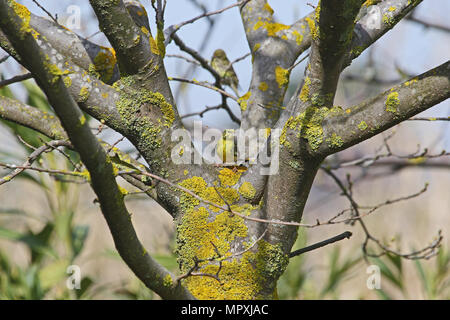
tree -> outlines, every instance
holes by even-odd
[[[0,46],[28,70],[45,94],[53,108],[55,117],[48,116],[39,110],[7,97],[0,97],[0,114],[3,118],[33,129],[52,139],[52,147],[65,146],[77,152],[87,171],[79,174],[89,180],[122,259],[145,285],[165,299],[248,299],[276,297],[276,283],[292,257],[302,252],[291,252],[299,227],[337,223],[341,214],[326,222],[307,225],[301,223],[302,213],[317,171],[321,168],[332,177],[350,202],[352,215],[340,222],[359,222],[368,236],[362,248],[367,255],[395,253],[368,232],[358,205],[352,197],[350,180],[348,187],[323,162],[326,157],[364,141],[447,99],[450,95],[450,61],[446,62],[347,109],[333,105],[340,74],[355,59],[422,2],[418,0],[373,1],[353,0],[336,1],[322,0],[310,14],[291,25],[274,22],[273,11],[266,0],[241,0],[234,5],[168,28],[164,26],[165,0],[152,1],[157,23],[156,35],[150,29],[145,9],[136,1],[89,0],[101,27],[113,48],[102,47],[78,36],[57,22],[33,15],[22,5],[10,0],[0,0]],[[278,156],[277,173],[262,174],[268,163],[257,161],[247,166],[230,166],[191,161],[177,163],[172,155],[187,156],[189,160],[202,158],[191,144],[183,145],[171,135],[183,127],[168,80],[191,82],[215,90],[221,95],[221,104],[214,109],[225,109],[243,130],[262,129],[266,134],[263,151]],[[176,33],[182,26],[231,8],[239,7],[252,58],[252,79],[246,94],[237,98],[223,89],[224,79],[199,53],[187,46]],[[182,276],[176,277],[156,262],[139,241],[124,201],[124,193],[115,181],[118,175],[144,191],[166,209],[177,225],[177,255]],[[215,78],[214,84],[168,77],[164,68],[165,48],[172,40]],[[126,137],[138,150],[148,166],[131,158],[116,148],[97,139],[88,125],[87,114]],[[284,104],[290,74],[300,55],[310,49],[304,78],[288,102]],[[430,257],[441,244],[439,240],[423,249],[403,256],[407,258]],[[25,165],[2,179],[5,183],[30,166],[38,155],[34,154]],[[235,116],[228,105],[228,99],[237,101],[241,108],[241,118]],[[314,247],[351,236],[346,233]],[[368,249],[369,242],[374,242],[378,253]]]

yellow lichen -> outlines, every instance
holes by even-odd
[[[22,24],[20,30],[21,35],[19,35],[23,38],[25,34],[31,32],[34,37],[37,38],[38,33],[32,28],[30,26],[30,22],[31,14],[27,7],[14,1],[11,2],[13,8],[15,12],[22,20]]]
[[[44,64],[47,69],[48,72],[53,75],[53,78],[51,80],[52,83],[54,83],[59,80],[61,76],[69,74],[69,71],[67,70],[63,71],[56,65],[49,62],[50,60],[48,56],[46,56],[46,61],[44,61]]]
[[[167,287],[171,287],[173,285],[173,281],[171,276],[169,275],[171,274],[167,274],[164,278],[163,281],[163,285]]]
[[[343,139],[335,133],[332,133],[332,135],[329,139],[328,137],[326,141],[327,142],[329,147],[334,148],[338,148],[342,146],[343,144]]]
[[[82,86],[79,93],[79,102],[85,102],[89,98],[90,92],[88,87]]]
[[[310,33],[313,39],[317,39],[318,35],[318,28],[315,23],[314,19],[312,19],[308,17],[305,18],[305,19],[309,27],[310,31]]]
[[[284,25],[284,24],[267,21],[264,21],[260,19],[254,24],[253,30],[255,31],[261,28],[265,29],[267,31],[267,35],[271,37],[276,36],[277,33],[283,30],[285,30],[291,28],[287,25]]]
[[[279,88],[282,88],[287,86],[289,82],[289,77],[290,71],[287,69],[285,69],[280,66],[276,66],[275,71],[275,77],[276,81],[278,84]]]
[[[239,191],[239,192],[244,198],[249,199],[253,199],[256,193],[256,191],[252,184],[249,182],[245,182],[240,186]]]
[[[149,38],[151,52],[156,55],[160,55],[160,53],[158,45],[154,38],[151,35]]]
[[[268,11],[270,15],[273,15],[274,13],[274,11],[268,3],[266,2],[264,5],[264,10]]]
[[[94,59],[94,71],[100,75],[100,79],[105,82],[109,82],[113,76],[115,67],[117,61],[115,51],[114,49],[105,47],[101,47],[99,51]]]
[[[240,260],[234,259],[223,261],[221,267],[217,264],[209,264],[201,269],[202,273],[213,274],[219,273],[220,283],[216,280],[210,277],[188,277],[185,283],[187,287],[197,299],[235,300],[266,299],[273,299],[277,293],[274,287],[272,293],[263,295],[261,292],[268,279],[277,278],[284,270],[288,263],[288,256],[282,253],[279,245],[272,245],[265,241],[259,241],[257,252],[245,252]]]
[[[303,34],[302,34],[296,30],[295,30],[291,33],[295,36],[295,40],[297,44],[297,45],[301,45],[303,41]]]
[[[144,26],[142,26],[141,29],[142,33],[148,37],[150,37],[151,34],[150,33],[148,29]]]
[[[265,82],[261,82],[259,86],[258,85],[259,90],[263,91],[263,92],[267,91],[268,87],[267,83]]]
[[[416,78],[412,78],[411,80],[407,81],[403,84],[405,84],[405,86],[410,86],[410,85],[418,82],[418,79]]]
[[[63,81],[65,85],[67,88],[71,87],[72,84],[72,80],[70,76],[67,76],[63,78]]]
[[[84,125],[86,121],[86,117],[83,115],[81,115],[79,119],[80,120],[80,124],[83,125]]]
[[[247,109],[248,101],[251,96],[251,92],[249,90],[247,93],[242,96],[238,99],[238,102],[242,111],[245,111]]]
[[[223,168],[225,169],[220,170],[219,174],[219,178],[221,182],[222,185],[227,186],[232,186],[236,184],[239,181],[241,174],[239,171],[237,171],[227,168]]]
[[[309,97],[309,87],[311,83],[311,81],[309,77],[306,77],[302,88],[299,96],[300,100],[304,102],[308,101]]]
[[[368,127],[367,123],[363,120],[364,121],[361,121],[358,125],[358,129],[362,131],[366,130]]]

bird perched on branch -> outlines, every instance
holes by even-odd
[[[248,162],[248,157],[246,153],[244,157],[243,156],[244,160],[240,161],[238,151],[238,143],[236,134],[234,129],[225,129],[220,140],[218,142],[216,146],[216,152],[219,157],[222,161],[224,166],[228,166],[233,167],[233,171],[243,171],[247,170]]]
[[[239,83],[237,76],[230,62],[225,53],[223,49],[218,49],[214,51],[213,56],[211,60],[211,65],[214,70],[218,73],[221,78],[221,83],[230,87],[236,95],[239,97],[238,87]]]

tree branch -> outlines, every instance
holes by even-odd
[[[107,156],[102,147],[90,130],[88,124],[78,106],[68,92],[62,79],[61,71],[49,66],[48,58],[41,51],[30,29],[26,27],[26,22],[16,15],[13,8],[8,5],[9,1],[0,0],[0,27],[29,68],[36,80],[47,96],[54,108],[75,148],[79,153],[82,160],[90,173],[93,188],[98,197],[102,211],[111,231],[118,252],[133,271],[147,286],[165,298],[192,298],[189,292],[181,286],[166,286],[163,281],[167,277],[173,277],[170,273],[149,256],[138,239],[130,219],[130,215],[125,206],[123,196],[116,183],[112,165],[108,160]]]
[[[367,48],[395,26],[400,21],[409,13],[420,4],[424,0],[393,0],[391,1],[382,1],[372,6],[370,1],[366,1],[361,11],[362,18],[356,23],[352,43],[352,49],[347,58],[345,65],[346,67]]]
[[[307,252],[312,251],[325,246],[344,239],[348,239],[352,236],[352,232],[347,231],[338,235],[323,241],[314,244],[294,251],[289,254],[289,258],[292,258]]]
[[[0,117],[6,120],[12,121],[18,124],[28,127],[41,133],[53,140],[66,139],[67,136],[58,119],[54,116],[38,109],[24,104],[14,99],[11,99],[4,96],[0,96]]]
[[[403,83],[396,86],[373,98],[369,99],[358,105],[344,110],[337,111],[336,115],[332,115],[326,118],[323,124],[324,131],[323,142],[317,150],[317,154],[324,156],[347,148],[390,128],[399,123],[449,98],[450,96],[450,60],[441,65]]]
[[[118,60],[121,73],[130,75],[138,73],[142,68],[153,67],[160,64],[160,57],[158,47],[149,30],[143,31],[135,23],[126,8],[122,0],[117,1],[97,0],[90,0],[90,3],[99,21],[100,28],[104,33],[115,50]],[[152,51],[151,44],[152,39],[155,46]]]

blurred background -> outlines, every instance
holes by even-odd
[[[428,183],[427,191],[410,199],[381,207],[364,220],[372,235],[394,250],[406,253],[425,247],[435,240],[440,229],[444,238],[439,255],[425,261],[400,259],[392,254],[376,259],[364,260],[361,248],[365,236],[359,225],[340,224],[300,230],[294,250],[349,230],[354,234],[351,238],[292,259],[287,271],[279,281],[278,290],[280,299],[450,299],[450,254],[449,250],[450,212],[450,163],[447,155],[431,159],[418,156],[426,149],[428,155],[437,155],[450,148],[450,127],[447,121],[406,121],[387,132],[330,157],[326,163],[334,164],[390,152],[391,156],[360,166],[347,166],[333,172],[344,181],[349,174],[353,185],[353,196],[361,206],[374,206],[388,201],[416,194]],[[138,281],[116,253],[111,236],[88,184],[70,181],[66,177],[27,171],[12,181],[0,186],[0,299],[159,299]],[[446,12],[450,12],[450,2],[425,0],[408,18],[403,20],[352,63],[342,74],[335,103],[344,107],[351,106],[379,93],[399,82],[436,66],[449,59],[450,35]],[[201,19],[182,28],[177,35],[208,60],[217,48],[223,48],[231,61],[243,57],[249,52],[238,10],[233,8],[219,15]],[[137,232],[148,251],[164,265],[176,273],[177,267],[174,255],[174,225],[171,217],[151,199],[133,191],[133,187],[120,180],[121,185],[132,192],[126,198]],[[314,223],[316,219],[325,220],[350,206],[330,177],[319,171],[305,209],[303,223]],[[0,119],[0,163],[22,164],[34,146],[42,145],[43,136]],[[71,28],[75,32],[101,45],[110,46],[98,29],[98,22],[87,0],[61,1],[48,0],[39,2],[64,25],[78,9],[80,13],[80,28]],[[173,82],[171,86],[181,115],[199,112],[206,107],[220,104],[220,95],[208,89],[189,84]],[[168,0],[165,19],[166,26],[176,24],[201,14],[231,5],[234,1]],[[214,82],[210,74],[178,57],[185,54],[172,42],[168,45],[165,65],[169,76]],[[32,80],[0,88],[0,94],[15,97],[42,110],[51,110],[44,96]],[[269,1],[278,22],[290,24],[312,11],[318,1]],[[191,127],[194,120],[202,120],[205,126],[223,129],[237,126],[222,109],[184,118],[185,127]],[[43,155],[35,166],[73,171],[74,164],[66,158],[77,159],[76,155],[66,150],[65,154],[54,152]],[[240,82],[241,95],[247,91],[251,73],[251,58],[247,57],[233,65]],[[130,143],[106,127],[98,136],[135,156],[137,152]],[[68,265],[79,265],[83,278],[80,290],[68,290],[66,286]],[[380,290],[370,290],[366,284],[369,265],[378,265],[382,274]],[[11,58],[0,65],[1,77],[7,79],[26,72]],[[422,113],[419,117],[450,117],[450,104],[448,100]],[[287,100],[302,80],[306,60],[297,66],[291,74]],[[39,16],[47,16],[34,1],[19,1]],[[154,14],[149,1],[143,0],[151,21],[152,30],[155,34]],[[233,113],[239,115],[239,105],[229,102]],[[0,177],[12,171],[0,168]],[[91,119],[95,131],[99,123]],[[0,50],[0,58],[7,54]]]

